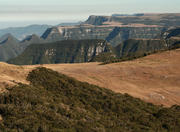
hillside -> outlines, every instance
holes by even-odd
[[[173,50],[159,53],[158,53],[141,58],[136,60],[110,64],[106,65],[98,65],[101,63],[86,63],[64,64],[54,64],[42,65],[45,67],[50,68],[54,70],[75,78],[81,81],[86,82],[110,89],[116,92],[127,93],[135,97],[141,98],[145,101],[154,103],[155,104],[162,104],[166,106],[170,106],[176,104],[180,105],[180,96],[179,92],[180,84],[180,66],[179,68],[180,49]],[[0,71],[1,77],[0,81],[1,87],[8,84],[12,84],[12,80],[16,80],[18,82],[26,82],[25,77],[28,73],[30,71],[39,65],[29,66],[18,66],[1,63],[0,66]]]
[[[6,34],[0,38],[0,61],[6,61],[10,59],[8,58],[13,58],[15,56],[19,55],[19,52],[20,54],[23,48],[20,46],[19,41],[10,34]]]
[[[60,41],[51,43],[41,44],[33,44],[28,47],[27,48],[22,54],[15,58],[8,61],[8,63],[22,65],[42,64],[46,64],[63,63],[73,63],[88,62],[94,58],[95,56],[105,52],[112,52],[111,49],[111,47],[106,41],[102,40],[66,40],[64,41]]]
[[[170,38],[172,39],[131,39],[127,40],[115,47],[112,47],[107,41],[101,40],[67,40],[42,44],[38,44],[34,43],[33,45],[29,45],[22,54],[21,54],[15,58],[11,59],[7,62],[11,64],[23,65],[42,64],[66,63],[73,63],[92,62],[92,61],[96,62],[100,62],[109,63],[124,60],[130,60],[148,55],[154,53],[164,50],[166,50],[180,47],[180,40],[178,39],[174,39]]]
[[[41,67],[34,70],[28,74],[27,79],[31,85],[21,84],[15,87],[8,88],[8,92],[0,95],[0,113],[1,117],[0,128],[1,131],[13,131],[50,132],[48,131],[55,132],[59,131],[68,132],[82,132],[86,129],[86,132],[103,132],[105,131],[110,132],[139,131],[143,132],[148,131],[172,131],[176,132],[180,131],[180,106],[173,106],[170,108],[165,108],[148,103],[146,103],[138,99],[132,97],[127,94],[124,95],[115,93],[109,90],[93,85],[86,83],[80,82],[74,79],[46,68]]]

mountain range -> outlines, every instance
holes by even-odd
[[[5,132],[104,132],[180,132],[180,94],[179,90],[180,82],[180,69],[179,65],[180,49],[180,14],[176,13],[172,14],[142,14],[114,14],[111,16],[90,16],[85,22],[73,23],[65,23],[47,28],[41,35],[34,33],[20,33],[21,35],[25,34],[22,40],[16,39],[12,34],[8,33],[0,37],[0,61],[5,61],[8,63],[0,62],[0,131]],[[56,64],[58,63],[76,63],[74,64]]]
[[[49,25],[29,25],[31,26],[21,27],[13,27],[2,29],[0,29],[0,36],[4,36],[2,35],[10,33],[11,34],[19,40],[23,40],[26,36],[33,34],[38,34],[36,35],[41,36],[47,29],[48,28],[53,27]]]
[[[106,40],[114,48],[116,53],[111,56],[115,56],[121,57],[126,56],[130,56],[130,54],[139,54],[150,53],[154,52],[158,50],[166,49],[170,45],[176,42],[165,42],[172,37],[174,38],[173,41],[175,40],[178,41],[178,37],[179,31],[178,23],[174,23],[171,21],[179,21],[180,14],[142,14],[144,15],[122,16],[117,15],[113,16],[90,16],[87,21],[83,22],[78,25],[73,23],[68,26],[56,26],[48,28],[42,35],[41,37],[35,34],[27,36],[26,38],[21,41],[17,42],[15,40],[14,45],[16,47],[8,47],[7,52],[3,52],[0,58],[0,61],[8,61],[8,60],[16,57],[22,53],[29,45],[34,44],[42,44],[47,43],[51,44],[58,41],[67,40],[87,40],[91,39],[100,40]],[[2,45],[10,45],[7,43],[13,43],[2,38],[1,39],[1,46],[0,49],[5,49]],[[124,23],[124,19],[129,23]],[[170,19],[171,16],[174,19]],[[151,24],[148,22],[151,20]],[[169,34],[169,36],[165,35]],[[166,19],[167,21],[163,20]],[[161,22],[158,21],[161,20]]]

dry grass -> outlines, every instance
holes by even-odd
[[[54,64],[42,65],[45,67],[50,68],[57,71],[65,74],[75,78],[81,81],[85,81],[94,84],[110,89],[116,92],[124,93],[128,93],[134,97],[138,97],[148,102],[151,102],[155,104],[162,104],[166,106],[170,106],[174,104],[180,105],[180,49],[177,50],[164,52],[157,54],[152,55],[132,61],[123,62],[105,65],[99,65],[99,63],[95,63],[63,64]],[[4,83],[8,84],[12,84],[12,79],[18,82],[29,83],[25,79],[29,71],[40,65],[30,66],[22,66],[22,67],[0,63],[0,84],[4,86]]]

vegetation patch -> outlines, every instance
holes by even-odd
[[[30,85],[20,84],[14,87],[8,88],[8,92],[1,95],[0,98],[0,113],[1,117],[0,124],[0,131],[7,132],[85,132],[102,132],[107,131],[112,132],[135,132],[139,131],[143,132],[152,131],[159,131],[166,132],[171,131],[176,132],[180,132],[180,106],[173,106],[170,108],[164,108],[160,106],[156,106],[150,103],[146,103],[136,98],[131,97],[127,94],[118,94],[103,88],[78,81],[74,79],[46,68],[40,67],[30,72],[26,80],[30,81]]]

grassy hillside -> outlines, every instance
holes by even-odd
[[[74,79],[45,68],[40,67],[29,73],[27,80],[30,81],[30,85],[20,84],[17,86],[12,88],[8,88],[9,92],[5,93],[0,96],[0,114],[2,118],[0,124],[0,130],[8,132],[50,132],[82,132],[86,129],[86,132],[102,132],[106,131],[113,132],[111,131],[118,132],[131,131],[135,132],[139,131],[143,132],[150,131],[158,131],[165,132],[172,131],[176,132],[180,131],[180,106],[174,106],[170,108],[164,108],[159,106],[155,106],[149,103],[145,103],[140,100],[127,95],[117,94],[109,90],[85,83],[80,82]]]

